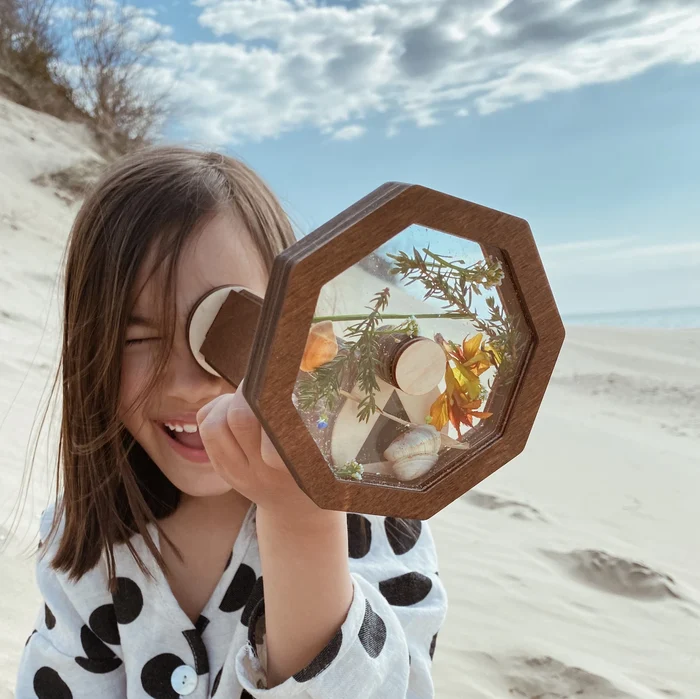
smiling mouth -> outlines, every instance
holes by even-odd
[[[162,430],[171,441],[176,443],[189,449],[204,451],[204,446],[198,431],[189,433],[184,431],[180,432],[172,430],[162,423],[159,423]]]

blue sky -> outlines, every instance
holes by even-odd
[[[159,77],[172,80],[175,115],[166,129],[166,140],[219,149],[244,159],[268,181],[302,231],[308,232],[385,181],[396,180],[424,185],[528,219],[536,239],[561,312],[566,314],[700,305],[700,10],[695,2],[636,0],[475,0],[469,3],[446,0],[406,0],[319,4],[311,0],[205,0],[159,4],[139,0],[133,3],[167,33],[159,54]]]

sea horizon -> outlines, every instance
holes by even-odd
[[[593,313],[561,313],[565,325],[572,325],[592,326],[599,325],[625,327],[678,329],[683,328],[700,328],[700,306],[688,306],[671,308],[616,311]]]

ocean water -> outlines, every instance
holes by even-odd
[[[620,327],[653,328],[700,328],[700,307],[679,308],[613,312],[594,314],[561,314],[565,325],[604,325]]]

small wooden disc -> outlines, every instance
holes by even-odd
[[[444,377],[447,360],[443,348],[430,338],[419,337],[405,345],[396,361],[393,373],[397,385],[404,393],[416,396],[425,394],[437,387]]]
[[[213,289],[199,299],[191,311],[187,322],[187,335],[191,351],[197,362],[208,372],[218,377],[222,377],[206,360],[200,351],[200,349],[213,322],[226,299],[232,290],[238,291],[246,288],[234,285],[218,287]]]

